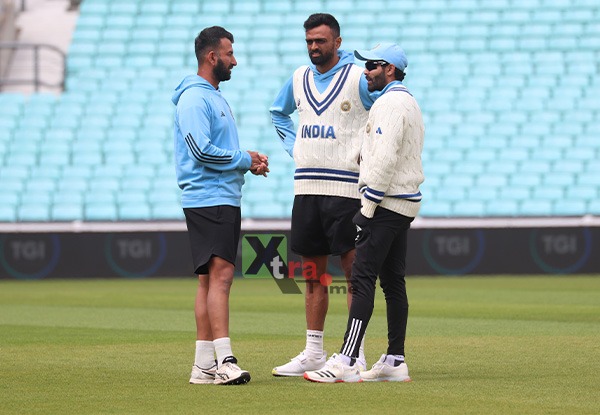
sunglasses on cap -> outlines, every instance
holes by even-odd
[[[389,65],[389,63],[383,60],[377,60],[375,61],[366,61],[365,64],[365,68],[370,71],[375,70],[378,66],[382,66],[383,67],[387,65]]]

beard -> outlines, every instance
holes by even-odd
[[[322,50],[320,55],[316,56],[309,55],[312,64],[317,65],[321,65],[325,64],[333,59],[334,55],[332,52],[328,53],[324,53]]]
[[[386,86],[386,82],[384,73],[383,72],[378,75],[378,76],[368,78],[372,81],[368,84],[368,90],[369,92],[380,91]]]
[[[221,59],[218,59],[217,66],[213,69],[213,73],[216,79],[220,82],[229,80],[231,77],[231,68],[227,68],[224,63]]]

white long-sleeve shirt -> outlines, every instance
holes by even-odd
[[[377,100],[370,110],[361,151],[359,186],[361,194],[362,214],[370,219],[378,206],[409,217],[415,217],[420,209],[421,193],[418,187],[424,180],[421,158],[424,140],[424,125],[421,111],[415,99],[399,81],[393,81],[384,88],[383,93]]]

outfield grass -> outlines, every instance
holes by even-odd
[[[392,413],[425,414],[600,414],[600,277],[515,277],[409,278],[407,287],[411,304],[407,343],[407,359],[413,383],[314,384],[299,378],[273,378],[269,370],[298,353],[304,346],[303,295],[282,295],[271,280],[235,280],[231,301],[231,334],[234,351],[242,367],[252,372],[252,381],[246,386],[230,387],[187,384],[194,351],[193,299],[196,287],[194,279],[181,279],[0,282],[0,414],[168,414],[172,413],[317,414]],[[331,353],[339,350],[347,317],[344,295],[332,295],[326,330],[326,349]],[[386,348],[386,330],[383,297],[379,295],[366,340],[368,363],[373,363]]]

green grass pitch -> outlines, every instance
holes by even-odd
[[[188,385],[193,356],[195,336],[193,306],[196,285],[195,278],[177,279],[0,282],[0,413],[7,414],[287,414],[600,414],[600,276],[542,277],[497,277],[412,277],[407,280],[410,310],[406,352],[412,383],[313,384],[301,378],[274,378],[270,368],[283,363],[303,349],[305,327],[302,295],[282,295],[273,281],[235,279],[231,300],[231,334],[233,349],[242,367],[250,371],[253,380],[245,386]],[[344,294],[332,294],[324,342],[328,353],[339,351],[347,317]],[[374,315],[367,332],[366,349],[369,366],[386,350],[385,304],[379,289]]]

